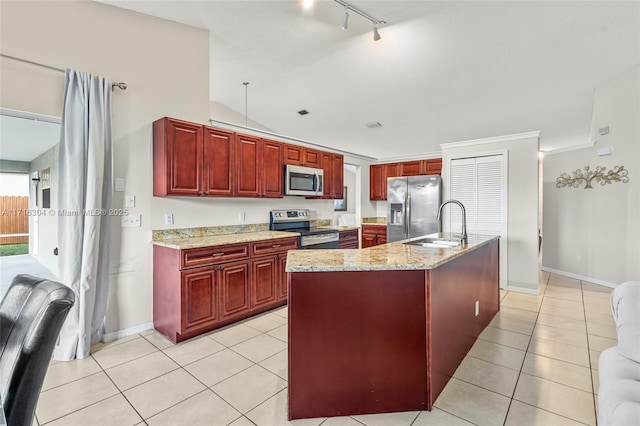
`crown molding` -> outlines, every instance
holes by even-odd
[[[431,159],[436,158],[442,158],[442,151],[434,151],[428,153],[405,155],[392,157],[378,158],[376,163],[379,164],[410,161],[417,160]]]
[[[301,139],[259,129],[215,119],[209,119],[210,124],[213,125],[219,126],[227,130],[239,130],[254,136],[267,136],[283,142],[293,142],[299,145],[311,147],[326,151],[344,155],[367,161],[376,162],[376,158],[342,150],[332,148]]]
[[[511,141],[522,139],[535,138],[539,138],[541,133],[540,131],[535,131],[523,133],[500,136],[456,142],[446,143],[440,144],[442,149],[449,149],[456,148],[479,145]]]
[[[545,156],[550,155],[573,151],[587,148],[591,148],[595,145],[596,141],[592,141],[584,144],[579,144],[570,146],[547,150],[542,150],[542,151]]]

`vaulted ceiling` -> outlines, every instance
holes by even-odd
[[[388,24],[380,28],[381,40],[373,42],[371,22],[351,12],[347,31],[340,28],[345,9],[333,0],[316,1],[311,9],[304,9],[301,1],[108,1],[104,3],[210,30],[210,100],[222,104],[259,123],[272,131],[334,148],[383,159],[437,153],[441,143],[541,130],[541,149],[546,150],[587,143],[595,89],[617,75],[640,63],[640,2],[596,1],[495,1],[356,1],[348,2]],[[380,121],[381,128],[368,129],[365,123]],[[309,111],[308,116],[296,114],[301,108]],[[243,82],[250,82],[246,92]]]

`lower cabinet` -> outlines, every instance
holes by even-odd
[[[359,244],[358,229],[353,229],[351,230],[345,230],[339,232],[339,244],[338,249],[359,249]]]
[[[382,244],[386,244],[387,242],[386,226],[382,225],[366,225],[362,224],[362,248],[365,248]]]
[[[154,245],[154,285],[153,304],[154,328],[175,343],[179,342],[284,304],[287,300],[287,276],[285,271],[287,250],[298,248],[298,237],[293,237],[246,243],[196,248],[183,250]]]

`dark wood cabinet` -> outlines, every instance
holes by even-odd
[[[370,165],[370,200],[386,200],[386,184],[385,169],[384,165]]]
[[[321,161],[320,163],[324,173],[323,192],[322,199],[341,199],[344,195],[344,158],[342,155],[328,152],[321,152]],[[318,197],[309,197],[312,198],[320,198]]]
[[[299,249],[299,242],[298,238],[283,238],[281,239],[266,240],[251,243],[252,262],[253,266],[252,273],[252,308],[274,303],[286,301],[287,295],[287,275],[285,270],[286,266],[287,250]]]
[[[278,142],[263,139],[247,135],[237,134],[236,146],[238,154],[236,168],[237,182],[236,195],[242,197],[260,197],[283,198],[282,174],[282,158],[283,144]]]
[[[285,144],[284,153],[284,164],[296,165],[309,167],[320,168],[321,166],[321,151],[306,147],[288,144]]]
[[[387,242],[386,227],[385,225],[370,225],[362,224],[362,248],[365,248],[377,245],[384,244]]]
[[[153,196],[177,195],[198,196],[202,191],[203,134],[203,126],[166,117],[153,123],[154,139],[153,159],[154,167]]]
[[[359,249],[359,233],[358,229],[349,230],[339,231],[339,249]]]
[[[201,195],[231,197],[235,195],[235,179],[234,166],[235,140],[234,133],[210,127],[204,127],[203,152],[203,186]]]
[[[187,331],[191,331],[210,326],[219,320],[218,309],[217,269],[213,268],[201,268],[194,270],[183,272],[182,277],[182,281],[181,308],[183,313],[182,318],[182,330]]]
[[[299,237],[288,237],[261,241],[186,249],[177,249],[153,245],[153,306],[154,328],[176,343],[284,304],[287,300],[287,275],[285,271],[287,250],[299,248]]]
[[[153,196],[190,196],[283,198],[283,163],[325,169],[323,196],[313,198],[336,199],[344,198],[344,159],[342,155],[290,144],[180,120],[166,117],[153,122]]]
[[[370,166],[370,200],[387,200],[387,178],[394,177],[405,176],[428,175],[441,174],[442,162],[441,158],[435,159],[419,160],[396,163],[377,164]]]
[[[249,290],[250,264],[249,260],[221,264],[218,268],[220,287],[220,319],[223,320],[235,317],[240,317],[244,318],[250,307]]]
[[[270,198],[283,198],[283,159],[284,143],[263,139],[261,143],[259,175],[260,179],[260,196]]]

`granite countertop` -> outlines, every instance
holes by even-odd
[[[400,241],[362,249],[312,250],[293,250],[288,253],[286,272],[349,271],[386,270],[416,270],[433,269],[464,254],[500,238],[498,236],[468,235],[469,244],[465,247],[436,248],[407,245]],[[452,238],[450,233],[440,233],[439,237]]]
[[[385,223],[363,223],[363,226],[380,226],[385,227],[388,225]]]
[[[300,236],[300,234],[295,232],[271,231],[259,231],[255,232],[250,232],[214,235],[198,236],[183,238],[173,238],[162,240],[154,240],[152,244],[175,249],[189,249],[248,242]]]

